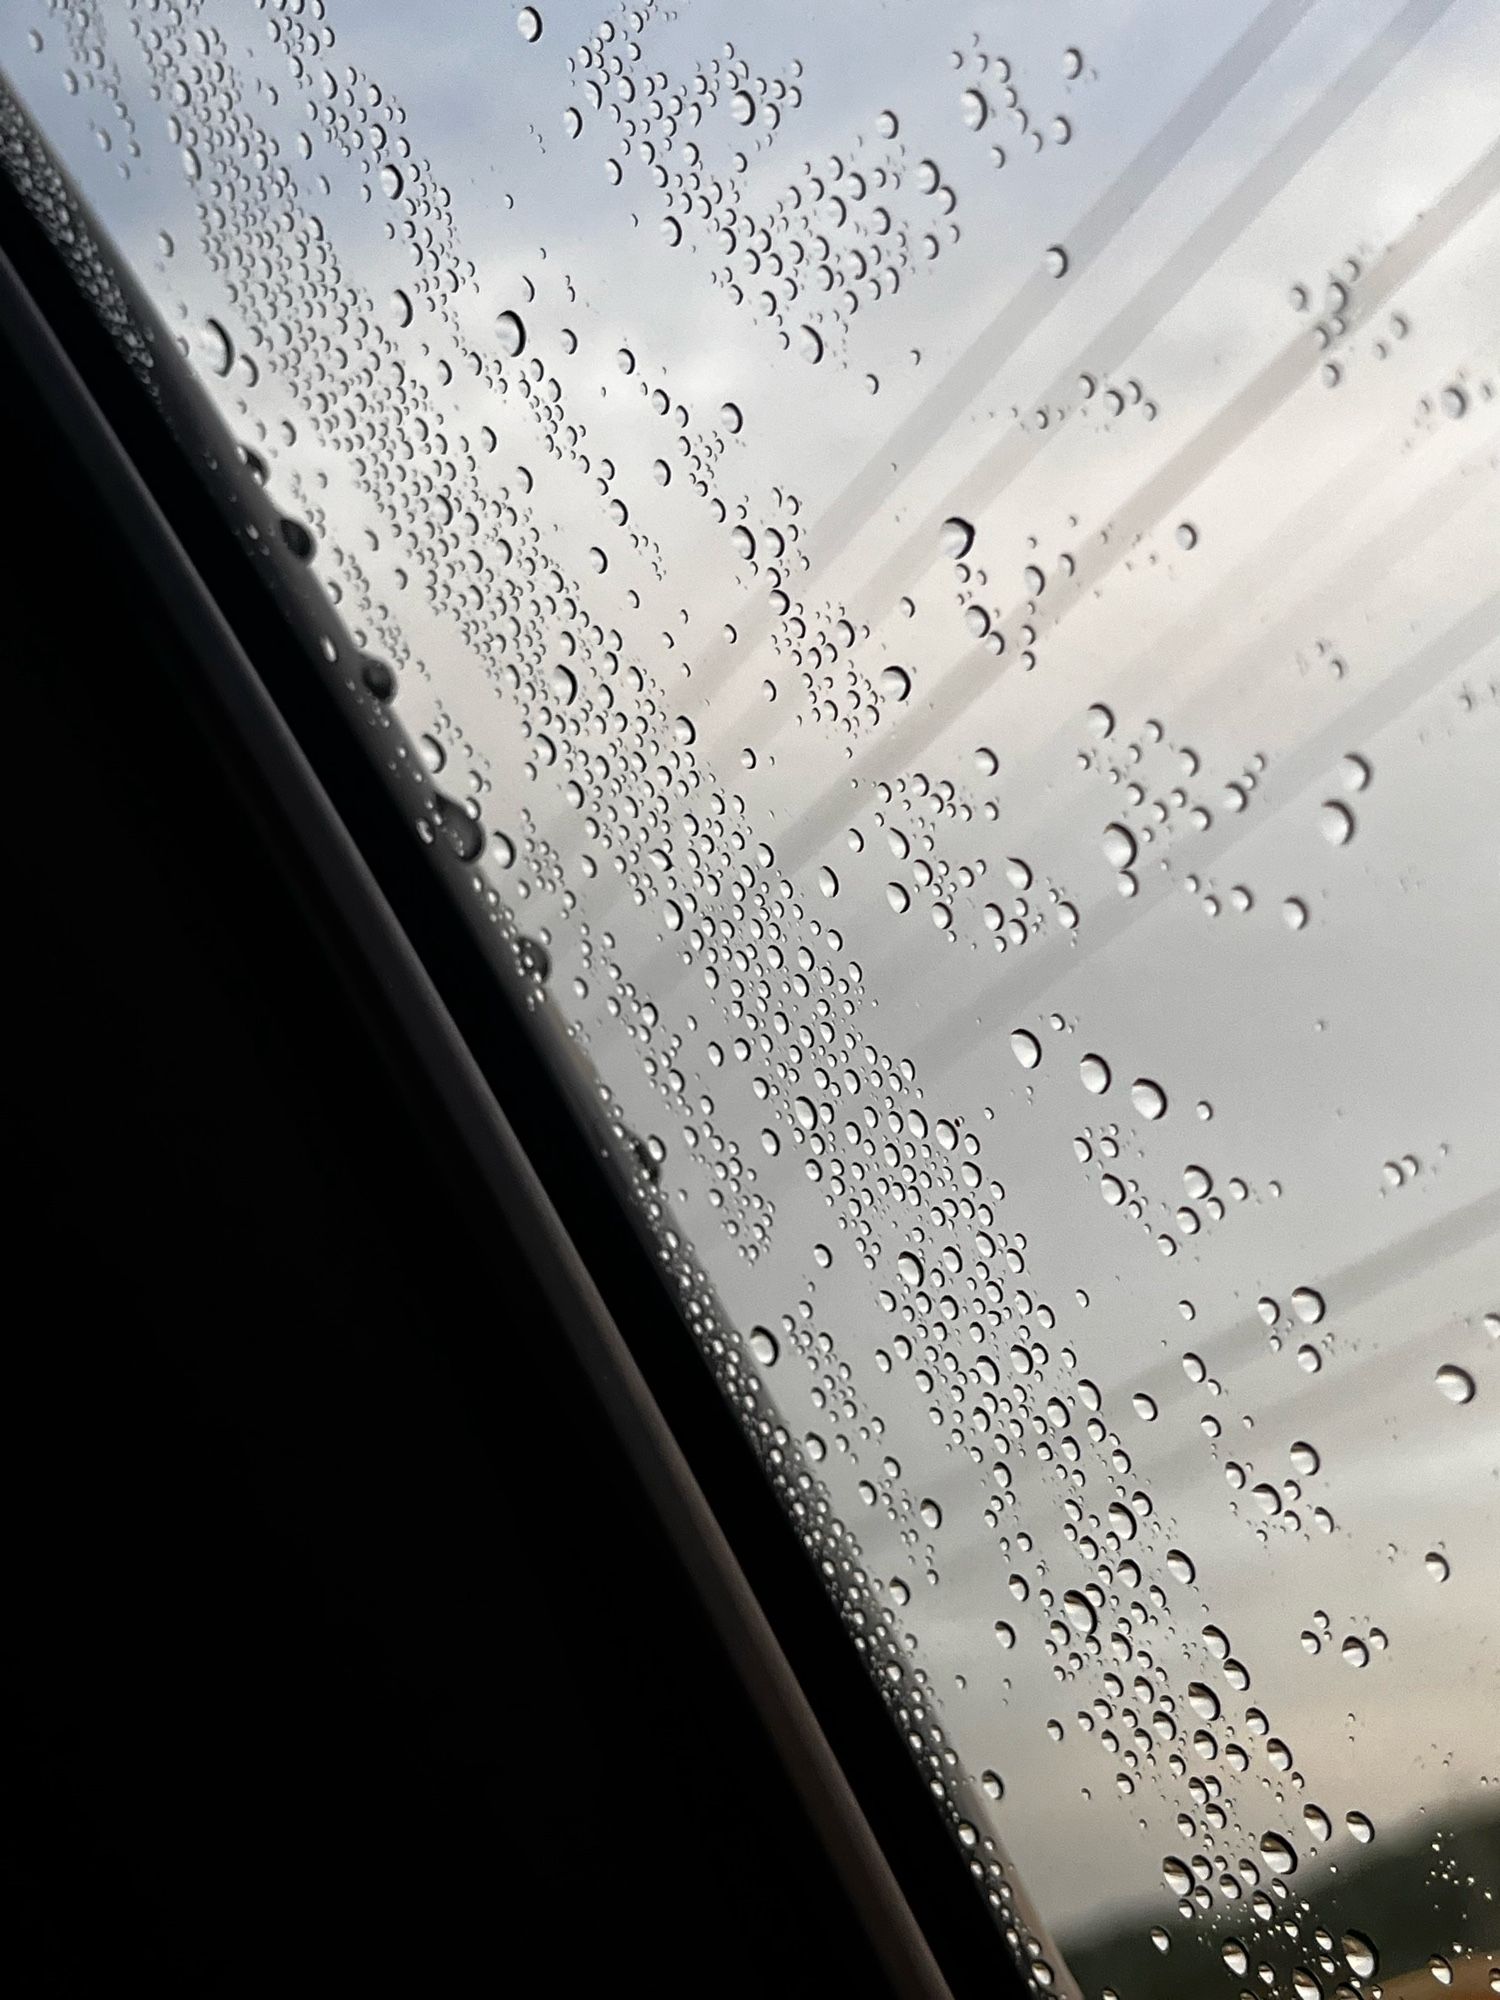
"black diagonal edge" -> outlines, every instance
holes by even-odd
[[[155,594],[196,646],[202,679],[182,694],[213,722],[262,807],[264,824],[300,894],[316,895],[307,830],[329,801],[380,893],[355,923],[346,896],[327,909],[331,943],[376,1011],[421,968],[525,1154],[629,1350],[672,1444],[683,1454],[951,1992],[960,1999],[1022,1993],[1026,1989],[822,1587],[694,1346],[590,1136],[578,1125],[554,1076],[541,1064],[513,998],[499,987],[467,924],[435,885],[430,863],[326,684],[307,668],[316,640],[248,557],[194,470],[15,187],[0,176],[0,250],[11,267],[0,287],[0,334],[12,355],[11,390],[47,401],[83,481],[97,481],[111,449],[118,448],[149,493],[166,535],[133,522],[137,555],[151,547]],[[413,1029],[421,1006],[393,1027],[407,1039],[412,1090],[431,1099],[432,1117],[452,1123],[435,1074],[450,1057]],[[316,777],[321,800],[290,798],[303,776],[251,720],[263,693]],[[255,689],[233,686],[241,669],[186,612],[201,584],[255,672]],[[235,476],[226,440],[183,368],[170,383],[175,417],[194,414],[230,478]],[[475,1199],[513,1211],[518,1192],[487,1172],[474,1181]],[[49,368],[35,341],[29,313],[39,314],[69,366]],[[176,362],[169,337],[160,337],[157,359],[165,374]],[[865,1908],[865,1922],[878,1935],[888,1914]]]

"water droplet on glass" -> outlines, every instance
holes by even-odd
[[[1194,525],[1185,521],[1178,524],[1176,531],[1176,539],[1179,546],[1184,550],[1191,550],[1196,546],[1198,539],[1198,533]]]
[[[1148,1078],[1137,1078],[1131,1087],[1131,1103],[1140,1116],[1151,1121],[1159,1120],[1167,1110],[1167,1100],[1164,1092],[1158,1084]]]
[[[438,829],[449,848],[463,863],[478,860],[485,846],[485,830],[464,805],[439,793],[435,801],[435,813]]]
[[[944,555],[955,560],[962,559],[972,546],[974,539],[974,527],[961,517],[949,517],[942,525],[939,535],[939,546]]]
[[[817,363],[822,359],[824,352],[824,343],[822,337],[816,329],[809,325],[802,325],[798,335],[798,351],[804,359],[811,363]]]
[[[1016,1637],[1014,1629],[1009,1623],[1003,1620],[995,1621],[994,1630],[994,1635],[997,1642],[1003,1650],[1009,1650],[1014,1647]]]
[[[748,1343],[753,1357],[760,1366],[769,1367],[775,1365],[779,1357],[779,1343],[770,1330],[761,1325],[752,1329]]]
[[[740,90],[732,94],[730,100],[730,110],[735,122],[741,125],[749,125],[755,117],[756,108],[754,99],[748,91]]]
[[[1145,1392],[1137,1392],[1132,1395],[1132,1406],[1138,1418],[1145,1422],[1155,1421],[1159,1412],[1155,1399]]]
[[[507,310],[501,313],[496,324],[497,339],[503,353],[510,358],[517,358],[522,352],[526,343],[526,334],[523,322],[515,312]]]
[[[1068,271],[1068,254],[1062,245],[1053,245],[1047,249],[1044,259],[1044,266],[1048,274],[1058,279]]]
[[[1029,1031],[1017,1029],[1011,1032],[1010,1039],[1011,1048],[1017,1062],[1025,1069],[1034,1069],[1039,1064],[1041,1057],[1041,1048],[1037,1037]]]
[[[1373,1824],[1365,1814],[1355,1811],[1346,1812],[1345,1822],[1346,1827],[1351,1836],[1361,1844],[1370,1844],[1376,1835]]]
[[[1115,725],[1115,718],[1111,710],[1103,704],[1093,704],[1087,712],[1087,724],[1090,734],[1097,739],[1107,739],[1113,732]]]
[[[1103,830],[1102,847],[1105,858],[1116,869],[1127,869],[1136,856],[1137,844],[1129,829],[1117,823],[1112,823]]]
[[[1348,807],[1339,801],[1331,800],[1323,802],[1319,815],[1319,828],[1325,840],[1331,845],[1345,845],[1352,838],[1355,828],[1354,816]]]
[[[1290,1874],[1296,1869],[1298,1860],[1295,1850],[1289,1841],[1274,1832],[1262,1835],[1259,1845],[1260,1852],[1271,1872],[1280,1875]]]
[[[228,332],[217,319],[210,318],[205,321],[205,332],[209,363],[215,374],[221,377],[227,377],[233,365],[235,355],[234,344]]]
[[[1450,1401],[1456,1404],[1467,1404],[1475,1396],[1475,1384],[1472,1376],[1463,1369],[1453,1364],[1445,1364],[1436,1370],[1435,1383],[1441,1393]]]
[[[1083,1636],[1090,1636],[1097,1628],[1097,1614],[1093,1605],[1082,1592],[1074,1590],[1065,1592],[1062,1600],[1064,1612],[1072,1628]]]
[[[894,701],[905,701],[911,692],[911,676],[904,667],[893,664],[886,667],[881,673],[879,679],[879,691],[887,698]]]
[[[1372,777],[1372,768],[1367,758],[1351,752],[1340,761],[1339,773],[1345,789],[1351,792],[1362,792],[1368,788]]]
[[[1085,1088],[1093,1094],[1101,1094],[1108,1089],[1111,1078],[1109,1067],[1102,1057],[1090,1052],[1082,1058],[1079,1065],[1080,1078]]]
[[[1437,1551],[1429,1551],[1424,1558],[1424,1565],[1427,1573],[1432,1580],[1438,1583],[1447,1581],[1451,1573],[1450,1565],[1446,1557]]]
[[[543,31],[542,18],[538,10],[530,6],[522,7],[517,17],[517,28],[523,39],[530,43],[535,43],[540,38]]]
[[[836,897],[839,891],[839,879],[835,872],[825,865],[818,870],[818,885],[821,893],[826,899]]]
[[[367,656],[361,662],[361,678],[366,689],[375,699],[383,703],[391,701],[397,692],[397,677],[387,662]]]
[[[981,1786],[986,1795],[993,1800],[1000,1800],[1004,1794],[1003,1780],[994,1770],[990,1769],[983,1772],[981,1779]]]
[[[1347,1665],[1356,1668],[1363,1668],[1369,1664],[1370,1654],[1367,1644],[1355,1635],[1348,1635],[1343,1641],[1340,1649],[1342,1658]]]
[[[1282,909],[1283,922],[1290,930],[1299,931],[1308,923],[1308,912],[1306,904],[1298,898],[1288,898],[1283,902]]]
[[[1350,1968],[1358,1977],[1366,1979],[1373,1977],[1377,1969],[1378,1957],[1375,1945],[1366,1935],[1355,1931],[1345,1932],[1340,1941],[1340,1947]]]
[[[988,117],[988,104],[982,92],[976,89],[969,89],[962,94],[959,101],[960,112],[964,124],[970,131],[977,131],[982,128]]]

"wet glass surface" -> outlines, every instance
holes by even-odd
[[[1496,1601],[1500,1594],[1500,1034],[1500,603],[1495,574],[1500,342],[1500,16],[1489,0],[1117,0],[1042,7],[380,4],[16,4],[0,15],[0,60],[279,499],[312,533],[315,567],[442,790],[447,841],[548,960],[547,986],[731,1322],[729,1370],[757,1376],[786,1433],[770,1441],[782,1489],[873,1588],[886,1689],[966,1853],[1039,1985],[1120,1993],[1500,1990]]]

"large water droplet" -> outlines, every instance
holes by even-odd
[[[1258,1848],[1271,1873],[1285,1875],[1294,1871],[1298,1864],[1298,1858],[1295,1850],[1287,1839],[1277,1833],[1266,1833],[1261,1838]]]
[[[779,1343],[769,1329],[758,1326],[752,1329],[748,1342],[752,1356],[760,1366],[769,1367],[775,1365],[779,1357]]]
[[[1104,829],[1101,843],[1105,859],[1116,869],[1128,868],[1137,854],[1137,844],[1129,829],[1119,823],[1112,823]]]
[[[1323,802],[1319,815],[1319,828],[1324,838],[1329,844],[1338,845],[1347,844],[1352,837],[1355,829],[1355,820],[1352,811],[1340,801],[1332,800]]]
[[[524,325],[518,314],[508,310],[501,313],[496,323],[497,338],[502,352],[510,358],[517,358],[522,352],[526,343],[526,333]]]
[[[233,365],[235,354],[232,338],[218,319],[208,318],[205,323],[206,346],[210,365],[217,376],[227,377]]]
[[[1011,1031],[1010,1044],[1016,1060],[1023,1068],[1030,1069],[1037,1067],[1041,1059],[1041,1048],[1037,1037],[1029,1031],[1021,1029]]]
[[[439,793],[435,800],[435,813],[438,829],[449,848],[465,863],[478,859],[485,846],[485,830],[463,805]]]
[[[942,554],[957,561],[967,555],[974,541],[974,527],[962,517],[954,516],[944,521],[939,533],[939,544]]]
[[[1448,1400],[1456,1404],[1467,1404],[1475,1396],[1475,1382],[1468,1372],[1453,1364],[1445,1364],[1437,1369],[1434,1379],[1437,1387]]]
[[[1148,1120],[1155,1121],[1163,1116],[1167,1108],[1167,1099],[1160,1085],[1147,1078],[1137,1078],[1132,1085],[1130,1094],[1133,1106],[1139,1115]]]
[[[521,9],[517,17],[517,27],[520,34],[527,42],[534,43],[541,38],[543,30],[543,22],[539,11],[535,7],[527,6]]]
[[[1091,1636],[1097,1627],[1097,1614],[1093,1605],[1082,1592],[1075,1590],[1065,1592],[1062,1600],[1064,1612],[1072,1628],[1083,1636]]]
[[[1378,1955],[1375,1945],[1366,1935],[1355,1931],[1345,1932],[1340,1941],[1341,1949],[1351,1970],[1360,1978],[1368,1979],[1374,1977],[1378,1963]]]

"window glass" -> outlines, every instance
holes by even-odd
[[[1487,0],[1102,0],[984,5],[344,0],[12,0],[0,20],[4,66],[279,501],[313,536],[315,568],[362,652],[380,661],[488,907],[525,936],[591,1086],[636,1139],[666,1256],[689,1244],[705,1277],[688,1315],[819,1557],[977,1879],[1038,1987],[1118,1994],[1499,1992],[1500,1576],[1500,607],[1495,564],[1500,436],[1500,12]]]

